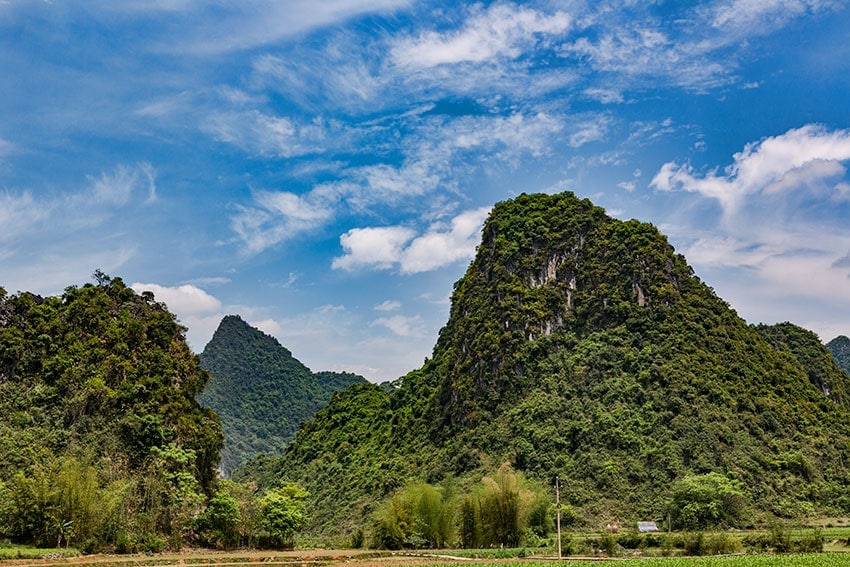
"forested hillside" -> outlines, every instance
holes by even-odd
[[[415,480],[444,485],[443,492],[471,486],[506,463],[545,486],[558,475],[564,484],[562,494],[577,520],[594,526],[611,519],[663,519],[699,526],[707,518],[686,518],[675,511],[674,491],[699,485],[728,488],[736,513],[712,519],[728,526],[814,514],[849,513],[850,418],[846,380],[803,331],[793,327],[757,328],[748,325],[697,276],[653,225],[612,219],[590,202],[566,193],[557,195],[523,195],[495,206],[485,226],[475,259],[453,289],[450,317],[425,365],[398,380],[392,392],[368,384],[336,394],[330,404],[299,430],[294,441],[278,460],[258,459],[241,473],[267,484],[281,477],[302,482],[311,494],[312,529],[328,533],[362,529],[387,532],[386,523],[370,525],[370,513],[395,491]]]
[[[841,368],[850,375],[850,338],[842,335],[835,338],[828,343],[827,342],[827,347]]]
[[[0,496],[0,536],[43,545],[72,544],[87,550],[105,546],[129,550],[144,547],[180,546],[183,536],[214,487],[222,437],[217,416],[194,401],[208,377],[185,342],[184,330],[171,313],[149,293],[138,295],[118,278],[95,273],[96,284],[68,287],[60,297],[42,297],[25,292],[10,296],[0,287]]]
[[[211,373],[211,379],[198,397],[200,403],[215,410],[221,419],[224,436],[224,447],[221,453],[221,471],[228,476],[244,460],[260,453],[279,454],[294,435],[299,425],[328,403],[333,393],[357,382],[366,382],[363,377],[348,373],[323,372],[314,373],[300,362],[274,338],[250,326],[238,316],[229,315],[224,318],[200,357],[201,365]]]

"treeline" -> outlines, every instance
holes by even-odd
[[[150,293],[137,294],[120,280],[96,271],[94,284],[68,287],[60,297],[43,297],[25,292],[10,296],[0,287],[0,538],[43,546],[74,546],[85,551],[102,550],[130,551],[178,548],[187,542],[226,546],[248,541],[255,545],[291,546],[294,532],[304,523],[304,491],[288,483],[277,483],[257,492],[256,487],[221,482],[216,475],[223,435],[215,412],[200,407],[195,399],[209,377],[185,343],[185,327]]]
[[[529,479],[513,469],[509,463],[505,463],[493,473],[485,476],[475,485],[460,488],[457,480],[446,480],[438,486],[419,481],[409,483],[383,501],[372,516],[371,525],[354,531],[353,544],[358,547],[364,545],[379,549],[426,548],[509,548],[548,545],[555,526],[555,514],[560,513],[561,526],[569,527],[578,520],[572,505],[559,502],[556,510],[551,487]],[[741,482],[718,473],[709,473],[702,475],[690,475],[673,484],[668,493],[668,505],[654,518],[667,527],[690,532],[747,527],[752,521],[752,499]]]

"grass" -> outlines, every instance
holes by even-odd
[[[73,548],[38,548],[20,545],[6,544],[0,543],[0,560],[23,559],[64,558],[77,557],[81,555],[79,551]]]

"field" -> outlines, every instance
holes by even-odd
[[[229,552],[203,550],[188,550],[172,553],[121,555],[106,554],[83,556],[73,549],[40,549],[0,543],[0,567],[235,567],[252,565],[298,567],[454,567],[462,566],[535,567],[577,566],[603,562],[614,563],[619,567],[769,567],[850,566],[850,526],[842,521],[820,523],[823,527],[813,527],[767,531],[708,532],[702,535],[707,543],[719,539],[731,543],[732,552],[717,556],[699,557],[683,557],[682,543],[700,534],[660,534],[656,536],[667,542],[663,547],[625,548],[619,545],[611,553],[616,557],[607,557],[601,550],[606,540],[627,542],[622,537],[596,533],[571,533],[564,536],[570,542],[569,556],[559,561],[553,546],[538,548],[400,551],[395,552],[355,549],[335,550],[307,547],[286,551],[241,550]],[[822,538],[824,553],[775,553],[769,548],[767,553],[754,553],[752,542],[783,538],[787,541],[798,542],[811,538],[814,533]]]
[[[461,565],[511,567],[561,567],[585,565],[592,563],[613,562],[618,567],[817,567],[850,566],[850,553],[831,553],[788,555],[745,555],[687,558],[678,557],[660,558],[605,559],[593,558],[573,558],[561,561],[536,557],[501,559],[492,557],[466,558],[440,553],[403,553],[342,550],[297,550],[285,552],[262,552],[244,551],[227,553],[193,552],[166,554],[121,556],[103,555],[54,559],[21,559],[0,561],[1,567],[161,567],[180,566],[213,567],[261,566],[316,567],[325,566],[368,567],[456,567]]]

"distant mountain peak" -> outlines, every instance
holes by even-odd
[[[221,464],[222,471],[227,475],[247,459],[259,453],[279,454],[294,435],[299,425],[328,403],[333,393],[355,383],[365,382],[365,378],[352,374],[328,372],[314,373],[299,361],[273,337],[250,325],[238,315],[227,315],[223,319],[201,355],[201,365],[212,374],[209,382],[198,398],[200,403],[215,410],[220,416],[225,440]]]

